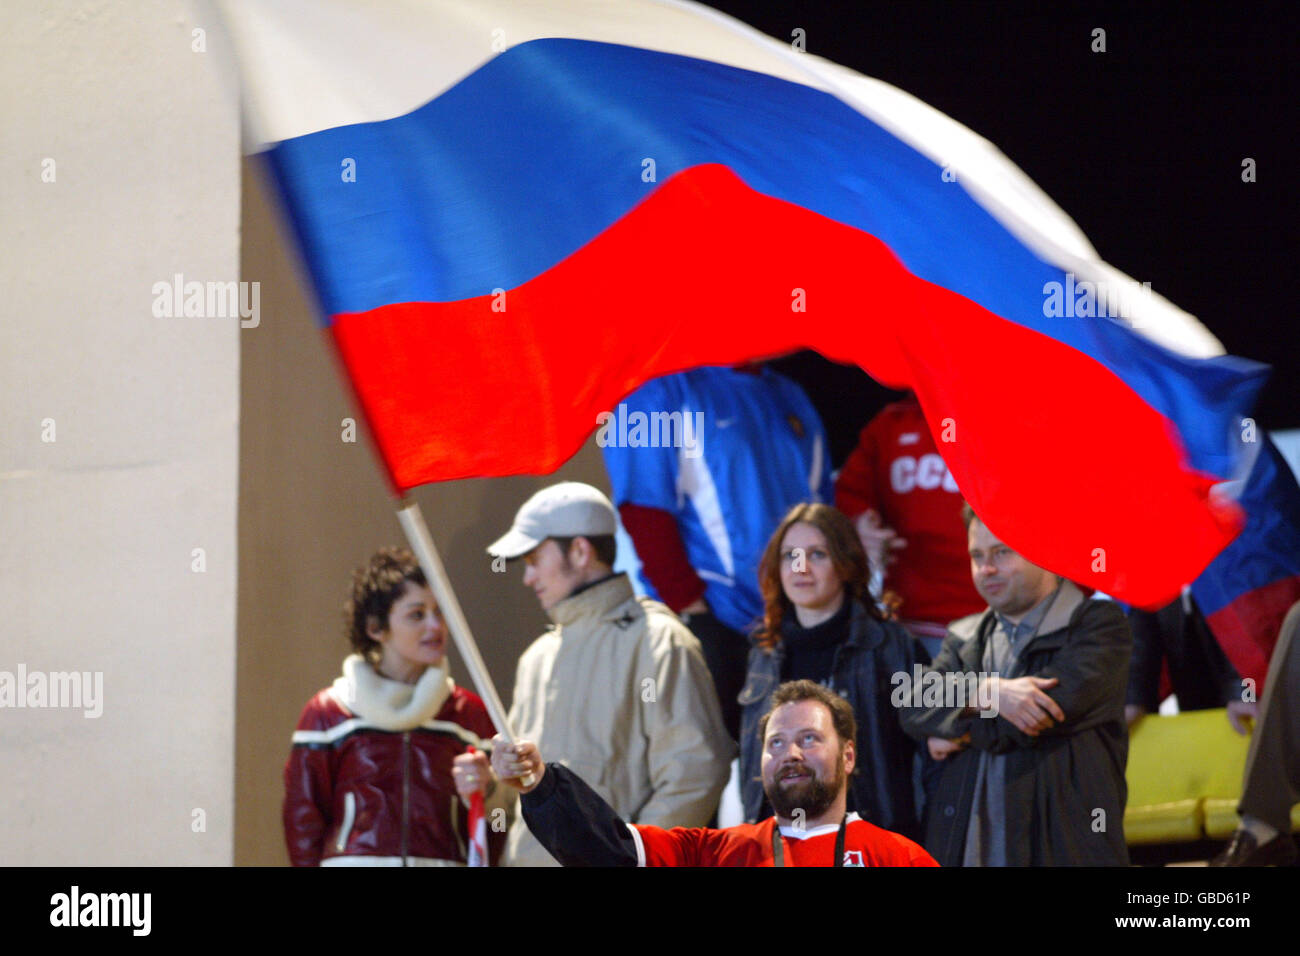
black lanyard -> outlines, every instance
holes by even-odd
[[[772,833],[773,867],[784,867],[783,839],[780,830],[780,825],[775,819]],[[841,867],[843,863],[847,818],[847,813],[839,827],[835,844],[833,863],[833,867]]]

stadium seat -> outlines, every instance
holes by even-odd
[[[1249,740],[1233,731],[1222,708],[1182,713],[1171,716],[1148,715],[1140,719],[1131,729],[1127,770],[1128,798],[1124,821],[1126,840],[1130,845],[1181,842],[1227,838],[1237,826],[1236,809],[1240,796]],[[1292,812],[1292,830],[1300,830],[1300,804]]]

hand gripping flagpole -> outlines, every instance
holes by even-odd
[[[459,604],[418,504],[411,499],[403,499],[397,515],[410,544],[418,559],[459,652],[470,673],[473,684],[486,705],[490,718],[500,734],[512,745],[516,740],[504,708]],[[532,774],[522,779],[525,787],[532,785]]]

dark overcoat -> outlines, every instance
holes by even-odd
[[[1126,792],[1125,773],[1128,743],[1124,709],[1132,640],[1127,618],[1115,602],[1089,599],[1067,580],[1033,638],[1022,649],[1007,679],[1029,675],[1058,679],[1059,683],[1045,692],[1055,700],[1067,719],[1035,736],[1025,735],[1002,716],[981,717],[962,707],[904,707],[901,725],[920,743],[930,736],[954,739],[970,733],[970,746],[946,759],[937,790],[927,810],[924,846],[944,866],[961,866],[981,751],[1005,755],[1007,865],[1128,865],[1123,826]],[[985,646],[997,624],[992,609],[954,622],[930,670],[981,673]]]

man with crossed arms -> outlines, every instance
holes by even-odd
[[[1125,769],[1128,741],[1124,710],[1132,638],[1125,615],[1113,601],[1088,599],[1077,585],[1033,564],[1003,543],[967,505],[963,508],[974,587],[989,604],[984,612],[954,621],[928,673],[975,675],[981,684],[978,702],[954,698],[933,706],[906,706],[899,712],[904,731],[927,744],[931,756],[945,764],[927,812],[926,846],[944,866],[1128,865],[1122,822],[1126,799]]]

